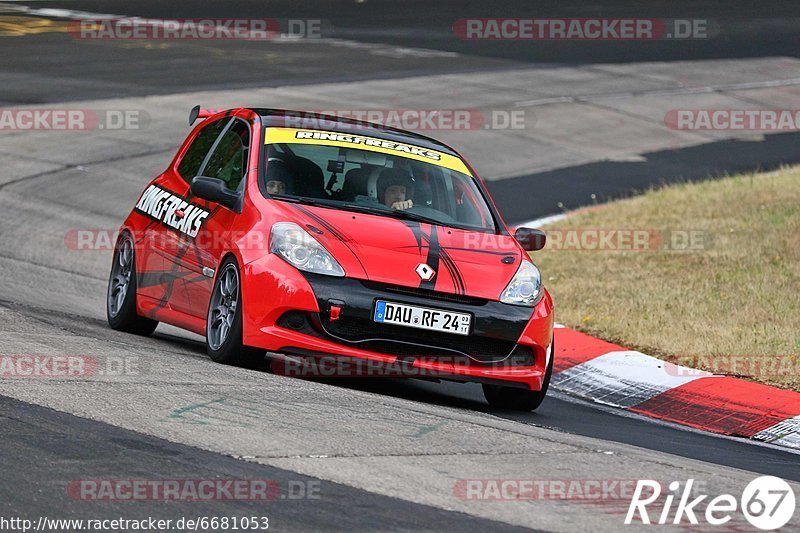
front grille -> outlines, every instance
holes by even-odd
[[[379,292],[384,291],[392,293],[412,296],[435,300],[452,302],[469,305],[478,306],[485,305],[488,300],[479,298],[442,292],[410,287],[390,285],[382,283],[365,281],[361,281],[362,285],[371,290]]]
[[[465,336],[408,328],[391,324],[381,324],[366,320],[341,318],[332,322],[325,317],[320,320],[320,324],[326,333],[358,345],[358,347],[373,351],[395,355],[439,356],[446,355],[464,355],[481,362],[491,362],[503,359],[509,355],[517,344],[513,341],[471,335]]]
[[[333,322],[327,319],[321,320],[319,314],[291,311],[284,314],[277,322],[280,326],[307,334],[340,342],[345,342],[358,348],[403,358],[416,357],[429,357],[441,362],[451,362],[462,365],[464,356],[483,364],[501,363],[505,366],[531,366],[535,364],[534,350],[526,346],[517,345],[511,341],[475,336],[464,337],[434,332],[418,332],[389,324],[379,324],[362,320],[341,318]]]

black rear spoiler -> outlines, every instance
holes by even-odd
[[[191,109],[189,116],[189,125],[193,125],[198,118],[205,119],[223,110],[219,109],[205,109],[200,106],[201,105],[197,105]]]

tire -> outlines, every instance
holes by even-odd
[[[532,391],[527,389],[517,388],[499,385],[487,384],[482,385],[484,396],[488,403],[494,408],[524,411],[534,411],[540,406],[546,395],[552,374],[555,349],[554,340],[551,344],[551,354],[544,378],[542,387],[540,391]]]
[[[232,257],[228,257],[222,264],[218,271],[212,291],[206,322],[206,340],[207,352],[211,359],[218,363],[249,368],[253,368],[264,362],[265,351],[244,346],[242,340],[242,318],[241,277],[236,260]]]
[[[107,291],[106,307],[108,323],[112,329],[142,335],[149,335],[157,328],[158,321],[137,315],[136,307],[136,296],[137,288],[135,260],[135,248],[132,237],[129,233],[125,232],[119,236],[115,248]]]

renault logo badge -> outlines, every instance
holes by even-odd
[[[425,263],[421,263],[416,267],[415,271],[423,281],[430,281],[436,274],[435,270],[431,267]]]

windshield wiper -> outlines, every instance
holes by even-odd
[[[421,215],[415,213],[402,210],[392,210],[388,213],[391,213],[399,218],[410,220],[442,226],[447,226],[447,223],[445,222]]]
[[[356,211],[360,211],[369,213],[382,214],[391,214],[393,211],[389,209],[382,208],[365,205],[347,203],[341,205],[342,208],[351,210]]]
[[[384,215],[389,215],[398,218],[433,224],[442,226],[446,226],[447,223],[439,220],[403,210],[399,210],[388,208],[383,208],[368,206],[364,206],[356,204],[346,204],[346,207],[349,207],[355,210],[361,210],[366,212]]]
[[[285,196],[277,195],[271,195],[271,198],[292,203],[296,203],[301,204],[322,207],[338,207],[333,204],[318,200],[304,197]]]
[[[289,202],[321,207],[325,207],[329,208],[380,214],[391,214],[393,210],[377,208],[378,207],[365,206],[354,204],[345,204],[334,201],[329,201],[304,197],[272,195],[272,198]]]
[[[486,231],[488,228],[478,228],[460,224],[453,221],[443,221],[415,213],[404,210],[385,209],[370,207],[364,207],[372,212],[380,214],[387,214],[396,218],[431,224],[444,227],[462,229],[470,231]],[[495,231],[493,228],[489,231]],[[360,208],[362,206],[354,206]]]

